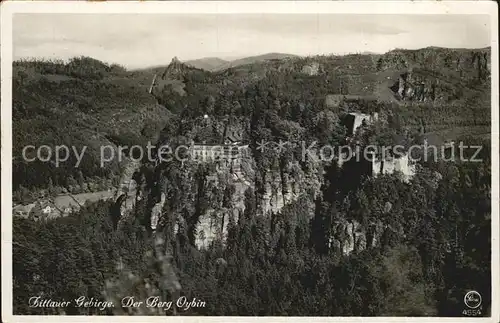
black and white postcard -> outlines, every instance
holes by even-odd
[[[6,322],[171,322],[335,322],[416,322],[432,320],[499,322],[499,209],[498,4],[489,1],[305,2],[148,2],[7,2],[1,6],[1,94],[2,320]]]

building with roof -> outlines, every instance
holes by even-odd
[[[372,175],[377,176],[381,174],[392,174],[396,172],[400,172],[403,176],[403,180],[407,181],[412,178],[415,174],[416,170],[416,166],[407,153],[403,155],[398,157],[391,157],[384,160],[378,159],[374,159],[372,162]]]

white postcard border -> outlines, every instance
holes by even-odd
[[[499,177],[499,103],[498,90],[499,86],[498,71],[498,3],[491,1],[318,1],[193,1],[126,1],[98,2],[76,1],[32,1],[20,2],[9,1],[0,3],[1,17],[1,153],[2,262],[2,321],[7,322],[99,322],[117,321],[124,322],[142,322],[146,320],[152,322],[184,322],[188,323],[201,322],[255,322],[260,321],[277,322],[301,322],[305,320],[312,322],[461,322],[499,322],[499,286]],[[492,189],[491,193],[492,219],[492,318],[440,318],[436,317],[424,318],[396,317],[204,317],[171,316],[167,317],[121,316],[108,317],[88,316],[30,316],[12,315],[12,187],[12,112],[11,108],[12,96],[12,18],[15,13],[83,13],[96,14],[117,13],[146,14],[171,13],[198,14],[205,13],[228,14],[271,13],[282,14],[427,14],[484,14],[490,16],[491,33],[492,129]]]

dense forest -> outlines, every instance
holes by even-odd
[[[491,300],[491,185],[489,73],[484,64],[490,52],[428,48],[417,51],[396,51],[381,55],[326,56],[262,61],[213,73],[190,67],[175,60],[167,67],[132,72],[83,57],[69,62],[15,62],[14,87],[14,157],[26,145],[88,144],[121,143],[144,145],[148,139],[174,146],[191,140],[220,143],[229,127],[237,129],[251,149],[239,172],[250,184],[242,187],[230,178],[234,171],[211,164],[173,161],[158,163],[145,160],[134,176],[138,188],[135,206],[122,212],[119,201],[103,201],[87,205],[67,217],[37,220],[13,218],[14,314],[93,314],[349,316],[463,316],[463,298],[468,289],[480,292],[483,302],[481,315],[489,315]],[[380,114],[380,120],[356,133],[356,145],[420,144],[424,138],[435,138],[482,146],[478,162],[436,159],[418,163],[416,174],[406,182],[398,172],[372,177],[357,164],[340,166],[336,163],[301,158],[301,152],[291,149],[282,151],[258,149],[258,141],[316,142],[336,146],[348,144],[344,116],[351,111]],[[14,189],[20,202],[57,186],[78,193],[90,183],[112,186],[120,173],[118,164],[100,169],[95,154],[77,169],[52,167],[50,163],[28,164],[14,161]],[[71,306],[64,310],[29,307],[28,299],[34,295],[69,300],[84,296],[119,302],[121,297],[134,295],[141,300],[154,295],[166,300],[184,297],[204,300],[206,306],[174,311],[116,308],[104,310]],[[221,230],[203,248],[196,242],[206,233],[201,224],[206,218],[222,219]],[[281,207],[266,208],[268,196],[294,196]],[[163,200],[157,225],[152,225],[152,208]],[[347,241],[354,235],[365,239],[346,252]],[[304,66],[315,63],[322,66],[317,73],[304,73]],[[404,96],[391,89],[397,83]],[[339,96],[344,96],[339,104],[329,102]],[[158,79],[149,94],[148,89],[153,79]],[[428,66],[429,56],[436,64]]]
[[[97,191],[117,185],[121,166],[118,157],[100,167],[100,148],[109,145],[115,149],[119,146],[145,145],[148,140],[154,141],[156,132],[163,128],[170,115],[147,91],[151,78],[141,75],[137,76],[116,65],[109,66],[92,58],[81,57],[73,59],[67,63],[56,61],[51,62],[39,61],[15,61],[13,68],[13,185],[15,202],[30,203],[45,196],[69,192],[74,193]],[[52,148],[52,155],[47,155],[47,150],[42,150],[41,158],[48,158],[49,162],[39,161],[27,162],[22,156],[22,149],[30,144],[35,148],[26,151],[28,160],[36,157],[36,149],[43,145]],[[69,146],[68,159],[56,166],[54,157],[56,146]],[[75,150],[80,155],[84,148],[87,147],[78,168]],[[61,150],[61,158],[66,157],[65,152]]]

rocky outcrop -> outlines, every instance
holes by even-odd
[[[121,204],[120,212],[122,216],[123,216],[131,210],[133,209],[136,203],[138,190],[137,189],[137,183],[134,178],[134,174],[139,170],[141,163],[130,159],[126,159],[122,165],[121,174],[118,187],[114,194],[114,200],[116,201],[120,196],[124,196],[124,200]]]
[[[206,210],[200,217],[196,230],[197,234],[195,244],[199,247],[207,247],[213,240],[218,239],[224,241],[227,236],[227,229],[229,222],[237,223],[239,218],[245,210],[245,193],[248,189],[257,190],[255,179],[255,164],[252,158],[237,159],[230,167],[223,164],[216,168],[218,173],[211,177],[214,187],[221,191],[231,188],[230,201],[219,201]],[[264,216],[270,216],[279,212],[285,206],[295,201],[303,194],[309,194],[313,192],[311,199],[315,198],[314,194],[319,192],[321,184],[319,178],[309,178],[319,176],[321,172],[306,174],[297,163],[288,163],[281,166],[280,171],[267,171],[263,178],[263,193],[258,206],[259,213]],[[311,208],[311,217],[313,211]]]
[[[359,128],[363,125],[369,125],[377,121],[378,119],[378,113],[366,114],[354,112],[350,113],[348,113],[344,119],[344,123],[347,129],[347,134],[351,135],[355,134],[358,128]]]
[[[490,48],[478,50],[454,50],[443,48],[428,47],[428,48],[413,50],[394,50],[383,55],[377,60],[377,70],[382,71],[390,69],[401,70],[416,68],[425,68],[431,70],[438,68],[444,68],[450,71],[454,71],[463,76],[477,77],[481,78],[486,76],[490,69],[491,53]]]
[[[194,230],[193,243],[199,248],[206,248],[215,240],[226,241],[229,222],[237,223],[245,211],[247,200],[247,190],[256,191],[262,186],[262,192],[257,202],[257,213],[263,216],[270,216],[279,212],[285,206],[292,203],[304,194],[313,194],[309,200],[313,201],[320,190],[322,172],[314,169],[322,166],[311,166],[304,171],[299,164],[290,162],[281,164],[276,170],[268,170],[263,176],[263,180],[256,184],[256,165],[250,150],[246,149],[238,158],[231,160],[222,160],[202,163],[194,161],[187,162],[182,170],[185,186],[185,190],[173,192],[162,191],[161,196],[151,209],[151,226],[153,230],[161,226],[162,217],[168,214],[174,217],[171,221],[178,223],[173,231],[186,230]],[[182,202],[172,209],[165,209],[166,204],[170,208],[174,203],[168,199],[173,194],[178,195],[174,199]],[[206,169],[200,173],[199,167]],[[313,207],[309,216],[313,216]],[[183,206],[185,202],[191,205]]]
[[[242,160],[236,160],[229,164],[225,163],[220,163],[215,174],[210,175],[211,186],[226,194],[222,199],[215,199],[211,198],[210,206],[200,215],[196,229],[196,233],[195,245],[200,248],[206,248],[213,241],[217,239],[223,241],[226,239],[228,225],[231,220],[236,224],[240,216],[245,211],[245,193],[247,189],[254,189],[254,184],[249,174],[244,171],[248,167],[240,165]]]
[[[377,71],[399,71],[400,75],[398,80],[390,87],[394,94],[399,100],[405,101],[428,102],[445,102],[462,98],[464,92],[473,87],[479,87],[490,77],[491,53],[490,49],[478,50],[452,50],[440,48],[426,48],[418,50],[398,50],[392,51],[380,57],[377,62]]]
[[[239,218],[244,214],[248,197],[247,190],[258,191],[261,184],[263,188],[262,193],[257,201],[257,213],[263,216],[270,217],[302,197],[312,202],[321,196],[325,173],[321,162],[311,161],[303,165],[293,162],[284,163],[276,169],[266,171],[261,180],[257,181],[255,160],[247,154],[247,158],[240,158],[230,163],[220,163],[213,165],[208,172],[199,173],[196,167],[208,167],[207,164],[192,163],[186,165],[182,172],[185,185],[183,190],[174,192],[162,191],[151,210],[151,229],[159,228],[164,216],[174,216],[169,221],[175,223],[173,232],[185,232],[194,229],[193,244],[199,248],[207,248],[215,241],[225,241],[230,223],[238,223]],[[334,223],[330,240],[330,248],[344,255],[379,246],[383,235],[388,230],[394,230],[380,221],[373,223],[363,224],[356,220],[343,218]],[[173,194],[177,195],[176,199],[180,202],[177,208],[172,209],[169,197]],[[305,216],[311,219],[314,215],[314,204],[304,209],[311,212]],[[204,178],[197,183],[196,177],[203,173]],[[389,204],[384,212],[388,213],[391,208]],[[394,165],[395,171],[400,169]],[[384,173],[389,171],[384,169]]]
[[[353,252],[357,252],[365,250],[368,248],[374,248],[380,245],[382,235],[387,228],[383,224],[380,220],[365,227],[359,221],[343,219],[333,225],[332,235],[330,238],[330,247],[334,252],[338,252],[344,255],[348,255]]]
[[[296,165],[288,164],[279,172],[266,172],[264,183],[265,192],[262,199],[262,204],[261,206],[263,214],[273,214],[277,213],[286,205],[296,200],[300,194],[304,193],[301,188],[301,184],[304,179],[304,172]]]
[[[391,88],[396,98],[401,101],[445,103],[455,100],[459,100],[466,97],[465,93],[472,90],[481,84],[482,80],[474,78],[470,78],[464,82],[460,81],[458,77],[449,75],[437,74],[426,70],[416,69],[401,74],[398,80]],[[470,84],[470,86],[464,86],[463,83]]]
[[[158,225],[159,219],[160,219],[162,210],[166,201],[166,196],[164,192],[162,192],[161,195],[160,201],[153,206],[151,213],[151,218],[150,222],[151,228],[154,232],[155,231]]]
[[[430,102],[437,100],[441,101],[441,100],[445,99],[442,87],[438,78],[418,73],[412,73],[411,71],[406,73],[401,74],[397,82],[393,85],[392,89],[399,99],[405,101]],[[449,93],[449,90],[444,92]]]
[[[175,78],[183,75],[186,66],[176,57],[173,57],[170,63],[166,68],[162,76],[163,80],[166,77],[171,77]]]
[[[320,68],[320,64],[317,62],[312,62],[311,64],[305,65],[302,68],[301,72],[307,75],[312,76],[317,75],[319,72]]]

